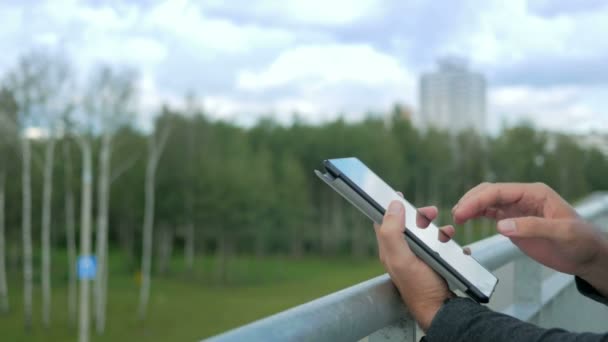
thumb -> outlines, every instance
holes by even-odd
[[[521,217],[517,218],[511,218],[502,220],[498,222],[497,227],[498,232],[503,235],[512,238],[542,238],[554,240],[563,238],[569,231],[570,225],[568,220],[556,220],[537,217]]]
[[[386,256],[395,256],[407,254],[408,255],[412,253],[408,246],[404,236],[405,224],[405,206],[399,201],[392,201],[387,209],[381,226],[377,229],[378,241],[381,249],[386,252]]]

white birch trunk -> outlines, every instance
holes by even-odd
[[[97,259],[97,269],[98,271],[95,283],[95,296],[96,330],[98,334],[103,334],[105,330],[105,320],[106,302],[107,280],[108,229],[109,193],[110,176],[109,172],[111,157],[111,135],[106,133],[103,137],[100,155],[100,159],[98,185],[98,208],[96,249]]]
[[[0,312],[5,313],[9,312],[9,304],[8,291],[6,271],[6,264],[5,257],[6,253],[5,232],[5,176],[3,172],[0,175]]]
[[[66,223],[66,241],[68,261],[68,318],[71,325],[75,325],[77,311],[76,272],[76,249],[75,226],[75,214],[74,201],[72,185],[72,179],[73,175],[72,170],[72,162],[70,148],[67,142],[64,142],[63,147],[63,151],[65,166],[65,207]]]
[[[41,234],[41,244],[42,298],[42,321],[44,326],[48,328],[50,326],[51,310],[51,244],[50,240],[51,222],[51,213],[53,166],[55,141],[51,137],[47,144],[45,154],[45,160],[43,180],[43,196],[42,211]]]
[[[149,298],[150,288],[150,277],[152,250],[155,198],[155,189],[154,185],[155,181],[156,165],[155,149],[151,145],[152,149],[147,163],[145,183],[145,208],[143,228],[142,267],[142,282],[140,292],[138,315],[140,319],[144,319],[146,315]]]
[[[88,141],[83,138],[80,142],[82,153],[82,187],[81,210],[81,221],[80,250],[81,256],[91,256],[91,222],[92,192],[92,162],[91,149]],[[90,316],[89,312],[90,286],[90,281],[87,279],[80,279],[79,308],[79,342],[87,342],[89,339],[89,330]]]
[[[24,288],[23,296],[24,296],[24,316],[26,330],[31,330],[32,326],[32,295],[33,281],[32,248],[31,225],[31,183],[30,164],[31,160],[30,141],[23,135],[21,139],[22,155],[22,231],[23,253],[23,266]]]
[[[145,319],[149,300],[151,279],[150,278],[153,243],[154,212],[155,208],[155,180],[157,165],[169,134],[169,130],[167,128],[161,132],[160,142],[156,142],[155,133],[152,133],[149,139],[149,146],[148,159],[146,167],[145,186],[145,197],[144,220],[142,229],[143,233],[142,260],[141,266],[142,270],[142,281],[140,291],[138,314],[140,320]]]

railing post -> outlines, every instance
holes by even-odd
[[[415,341],[416,337],[416,330],[417,326],[415,321],[408,312],[404,312],[403,318],[402,316],[397,323],[387,326],[375,332],[369,336],[367,340],[370,342],[401,341]]]
[[[513,291],[514,309],[513,313],[516,317],[521,318],[526,320],[531,318],[534,314],[541,302],[542,282],[542,266],[525,255],[516,259],[514,263]]]

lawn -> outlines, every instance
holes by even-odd
[[[381,266],[377,260],[353,260],[345,258],[313,258],[293,259],[273,257],[261,259],[240,257],[230,262],[229,285],[219,285],[214,279],[214,260],[207,257],[197,259],[195,275],[186,276],[180,259],[174,258],[172,266],[172,273],[166,276],[153,278],[148,318],[143,322],[136,319],[138,292],[137,277],[132,273],[127,272],[119,254],[112,252],[111,259],[108,304],[107,331],[101,336],[94,334],[94,322],[92,322],[92,341],[194,341],[252,321],[357,283],[383,273]],[[0,315],[1,341],[63,341],[76,340],[76,329],[70,326],[67,315],[67,291],[65,254],[57,253],[53,260],[53,305],[52,326],[47,330],[41,325],[40,286],[37,278],[35,285],[33,331],[24,333],[20,272],[12,271],[9,275],[11,311],[8,315]]]

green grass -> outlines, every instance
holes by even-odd
[[[192,341],[207,337],[319,297],[357,283],[383,273],[381,266],[377,260],[354,260],[343,258],[307,258],[295,260],[277,257],[261,259],[239,257],[230,262],[229,285],[220,285],[216,280],[214,267],[215,263],[210,257],[197,259],[195,274],[188,276],[184,275],[182,259],[174,258],[172,265],[172,274],[162,277],[156,275],[153,279],[148,318],[142,322],[136,319],[138,284],[136,275],[127,271],[122,258],[117,252],[111,254],[106,333],[101,336],[96,336],[92,320],[92,341]],[[36,278],[34,298],[34,324],[31,332],[25,333],[22,307],[21,274],[16,269],[9,272],[11,310],[8,315],[0,315],[1,341],[63,341],[76,340],[76,329],[69,326],[67,314],[67,275],[65,254],[59,253],[53,258],[53,303],[51,328],[46,329],[41,325],[40,286]]]

